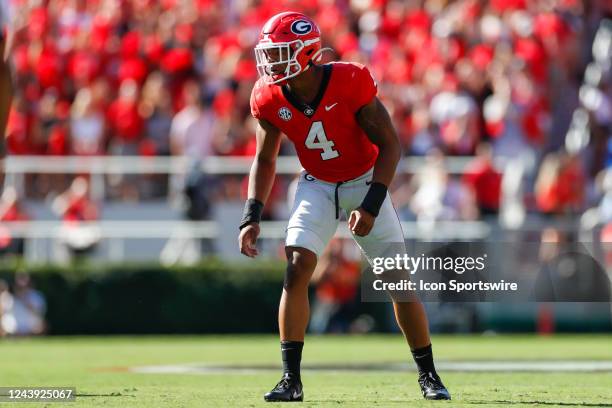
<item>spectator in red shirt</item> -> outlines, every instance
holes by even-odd
[[[10,229],[6,223],[15,222],[26,221],[30,218],[21,201],[15,188],[11,186],[5,188],[0,199],[0,255],[10,254],[23,255],[24,245],[24,239],[13,237]]]
[[[330,242],[313,275],[312,281],[316,286],[316,297],[313,303],[313,309],[310,330],[315,333],[336,332],[348,332],[353,317],[351,313],[352,306],[357,298],[360,279],[360,262],[356,259],[351,259],[346,256],[344,242],[340,239],[335,238]]]
[[[483,143],[477,148],[476,157],[467,165],[461,182],[473,191],[478,206],[481,214],[497,214],[499,210],[501,192],[502,174],[494,167],[491,148],[489,144]]]
[[[548,154],[543,161],[536,181],[535,190],[537,208],[545,214],[561,214],[572,213],[581,210],[584,203],[585,189],[585,176],[578,157],[564,152],[557,152]]]
[[[18,94],[14,99],[9,113],[7,126],[6,129],[6,136],[7,150],[9,154],[18,155],[23,155],[31,153],[31,148],[29,138],[29,132],[31,120],[27,112],[27,103],[23,97]]]
[[[64,222],[60,236],[60,240],[64,247],[68,253],[63,255],[68,257],[76,255],[83,255],[89,253],[94,249],[100,238],[100,234],[99,227],[93,224],[82,224],[85,222],[90,222],[98,220],[98,206],[89,198],[89,181],[84,177],[77,177],[66,191],[58,196],[53,203],[53,210],[61,217]]]
[[[144,126],[144,121],[138,109],[138,101],[139,91],[137,83],[133,80],[129,79],[122,82],[120,86],[118,99],[110,105],[107,116],[111,132],[111,141],[110,150],[112,154],[121,155],[138,155],[138,149]]]
[[[110,141],[109,150],[111,154],[125,156],[138,156],[140,152],[142,138],[145,125],[144,119],[139,109],[139,91],[138,84],[133,80],[129,79],[122,82],[120,86],[118,99],[113,102],[108,111],[107,118],[110,129]],[[134,175],[119,175],[110,181],[112,185],[119,188],[119,193],[124,200],[137,200],[140,193],[138,186],[139,178]]]
[[[57,197],[53,203],[53,207],[56,213],[61,216],[66,223],[76,223],[84,221],[94,221],[98,219],[98,213],[97,206],[93,203],[89,197],[89,183],[85,177],[76,177],[73,181],[68,189]]]

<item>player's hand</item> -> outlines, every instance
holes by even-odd
[[[360,207],[351,212],[348,220],[349,228],[354,235],[361,236],[365,236],[369,234],[374,225],[375,217]]]
[[[252,223],[241,229],[238,240],[239,244],[240,252],[245,255],[252,258],[258,255],[258,251],[256,245],[257,239],[260,233],[260,225],[256,223]]]

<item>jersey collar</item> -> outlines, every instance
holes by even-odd
[[[332,64],[327,64],[323,66],[323,75],[319,90],[314,100],[310,104],[302,103],[288,88],[286,84],[281,87],[284,96],[290,104],[309,118],[313,116],[317,109],[325,93],[330,79],[332,68]]]

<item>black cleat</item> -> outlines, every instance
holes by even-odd
[[[422,393],[425,399],[430,400],[451,400],[450,394],[443,384],[441,380],[437,374],[429,372],[420,374],[418,380]]]
[[[278,384],[269,392],[264,395],[265,402],[282,402],[303,401],[303,397],[304,397],[302,384],[300,380],[291,377],[285,374]]]

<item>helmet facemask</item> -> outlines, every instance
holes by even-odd
[[[317,39],[303,41],[298,39],[290,42],[260,42],[255,48],[256,64],[259,75],[269,84],[277,84],[291,78],[296,76],[308,68],[308,64],[303,67],[298,60],[300,54],[304,48],[321,40]],[[277,68],[284,68],[281,72]]]

